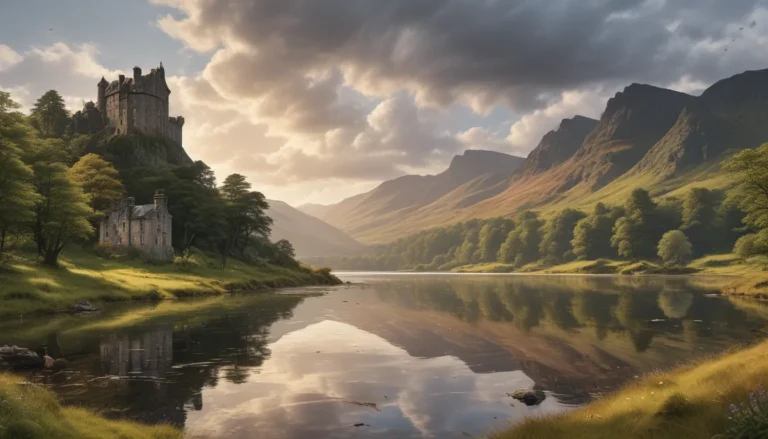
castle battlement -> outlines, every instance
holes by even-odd
[[[169,117],[169,97],[171,92],[166,82],[164,68],[161,63],[159,67],[153,69],[148,73],[143,75],[141,67],[134,67],[132,78],[121,74],[117,80],[108,83],[104,77],[97,85],[97,102],[86,104],[83,110],[76,113],[73,117],[74,132],[85,134],[91,134],[105,127],[110,127],[120,134],[142,134],[162,136],[181,145],[184,117]]]

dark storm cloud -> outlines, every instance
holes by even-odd
[[[720,77],[717,56],[704,59],[690,52],[692,42],[724,37],[726,24],[745,20],[761,1],[681,0],[622,0],[505,1],[499,0],[280,0],[252,0],[248,1],[204,0],[189,2],[174,0],[188,11],[190,18],[165,28],[204,49],[234,42],[251,49],[250,73],[276,80],[316,69],[342,68],[353,83],[370,92],[385,91],[400,87],[412,89],[421,101],[444,105],[463,97],[479,108],[486,108],[501,101],[521,110],[539,106],[560,91],[600,82],[634,80],[667,83],[689,72],[706,81]],[[219,68],[233,73],[235,63],[223,63]],[[706,71],[689,71],[692,63]],[[238,89],[246,89],[245,84],[237,83]]]
[[[181,13],[161,18],[159,26],[195,50],[213,54],[198,80],[205,92],[192,97],[194,108],[239,112],[238,126],[227,116],[206,116],[223,123],[209,122],[212,143],[229,129],[227,149],[237,152],[227,156],[245,173],[270,184],[316,186],[316,181],[369,182],[413,172],[433,172],[448,164],[452,155],[470,146],[526,153],[563,118],[582,113],[597,118],[608,97],[632,82],[644,82],[691,92],[742,70],[768,67],[768,11],[763,0],[198,0],[150,0],[176,7]],[[441,109],[465,105],[482,114],[502,105],[510,109],[515,120],[507,137],[483,128],[457,133],[438,130]],[[259,123],[261,136],[242,125]],[[360,101],[340,98],[344,95],[360,96]]]

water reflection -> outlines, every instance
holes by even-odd
[[[136,376],[160,378],[165,378],[170,370],[173,359],[173,333],[172,328],[165,325],[167,327],[146,332],[140,336],[136,336],[112,334],[106,337],[100,344],[100,355],[102,370],[107,375],[124,377],[129,376]]]
[[[713,290],[687,278],[513,277],[363,276],[364,285],[337,288],[321,296],[286,294],[228,297],[188,303],[189,311],[180,314],[173,304],[131,306],[87,319],[68,317],[0,323],[0,342],[55,350],[70,361],[71,370],[58,374],[39,373],[34,378],[56,390],[66,402],[98,408],[108,416],[183,425],[194,435],[205,437],[251,438],[256,430],[261,438],[352,437],[465,437],[465,432],[476,436],[530,414],[561,410],[586,402],[596,394],[610,391],[638,374],[725,349],[737,343],[753,340],[768,318],[768,309],[762,304],[708,297]],[[505,393],[530,385],[548,391],[549,397],[540,408],[521,407]],[[353,401],[375,403],[377,408],[355,405]]]

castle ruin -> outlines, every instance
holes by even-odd
[[[169,117],[169,96],[171,92],[166,83],[164,68],[161,63],[159,67],[151,70],[148,74],[142,75],[142,69],[134,66],[132,79],[120,74],[118,79],[109,83],[103,77],[97,85],[97,102],[85,103],[84,108],[73,115],[72,125],[74,133],[85,134],[93,134],[109,126],[118,135],[135,134],[143,134],[163,137],[182,146],[182,128],[184,124],[184,117]]]

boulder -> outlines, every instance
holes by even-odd
[[[63,358],[59,358],[54,361],[52,366],[52,370],[57,372],[66,369],[69,365],[68,361]]]
[[[77,303],[74,307],[74,312],[90,312],[95,311],[98,309],[97,308],[87,301],[83,300],[78,302]]]
[[[507,395],[529,406],[533,406],[538,405],[545,400],[546,396],[545,392],[540,390],[528,389],[522,389],[511,393]]]
[[[43,367],[43,360],[38,354],[31,350],[14,346],[11,347],[7,346],[0,347],[0,361],[7,363],[12,369],[29,368],[39,368]]]
[[[47,355],[44,355],[43,358],[44,368],[49,369],[53,367],[54,363],[54,359],[51,357]]]

